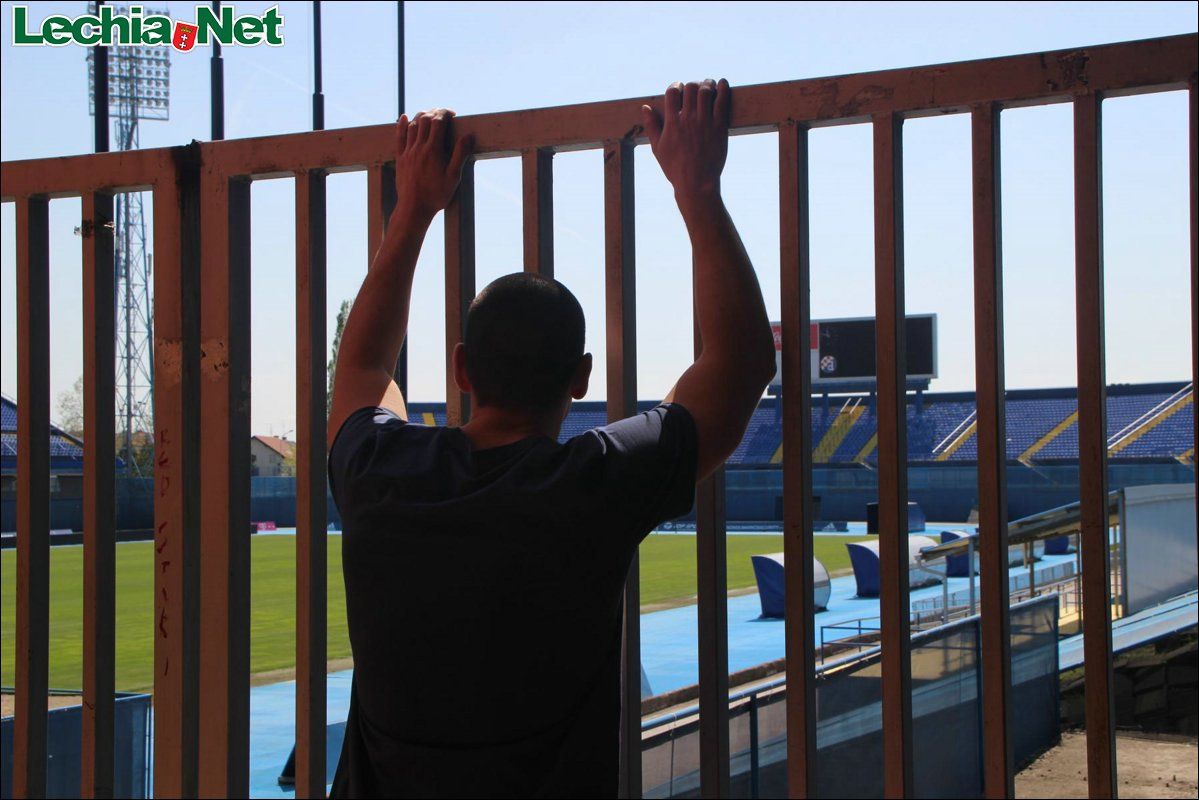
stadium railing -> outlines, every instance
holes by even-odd
[[[2,198],[17,205],[18,521],[14,791],[21,798],[44,793],[48,630],[49,198],[82,196],[85,399],[85,580],[83,792],[104,795],[112,786],[115,561],[113,491],[113,193],[149,190],[154,206],[155,511],[154,794],[244,796],[248,791],[249,693],[249,386],[250,182],[269,177],[294,176],[296,209],[298,514],[297,567],[297,795],[323,796],[325,769],[325,175],[360,169],[368,173],[369,252],[377,250],[394,199],[391,124],[123,152],[6,162],[2,166]],[[981,573],[994,576],[1006,570],[1003,332],[999,210],[999,119],[1004,108],[1063,102],[1074,106],[1076,301],[1089,792],[1096,796],[1116,793],[1106,526],[1106,460],[1100,127],[1103,98],[1189,88],[1192,298],[1196,290],[1196,90],[1197,36],[1188,35],[934,66],[738,87],[731,115],[734,133],[778,136],[783,353],[784,505],[787,572],[787,773],[792,796],[811,796],[816,788],[812,554],[809,325],[808,130],[820,126],[867,122],[873,126],[878,444],[882,577],[881,659],[885,794],[908,797],[913,791],[910,637],[907,599],[905,390],[902,125],[907,118],[967,112],[972,118],[975,327]],[[475,134],[478,158],[518,157],[522,160],[525,269],[553,274],[552,168],[555,151],[603,149],[608,417],[625,417],[636,409],[633,148],[644,143],[638,108],[661,98],[638,98],[456,118],[456,131]],[[729,755],[723,478],[720,472],[697,488],[701,794],[714,797],[729,792]],[[984,578],[981,593],[984,786],[991,797],[1013,793],[1011,671],[1005,583]],[[446,344],[451,353],[475,288],[474,181],[470,166],[445,217]],[[637,567],[634,561],[626,591],[620,792],[631,797],[641,794]],[[468,398],[447,380],[449,424],[469,416]],[[1192,304],[1192,342],[1199,335]]]

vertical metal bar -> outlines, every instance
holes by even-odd
[[[154,706],[153,771],[155,797],[194,797],[198,791],[199,643],[199,511],[200,391],[198,379],[199,351],[200,182],[198,145],[178,149],[177,175],[165,176],[154,189],[154,411],[155,429]]]
[[[390,165],[376,165],[368,168],[368,230],[367,234],[368,254],[368,264],[372,262],[380,247],[386,230],[387,223],[396,201],[394,168]]]
[[[700,795],[706,798],[728,798],[730,791],[727,626],[727,568],[725,494],[725,473],[723,466],[696,485],[696,503],[697,593],[699,699]],[[698,360],[704,346],[697,318],[694,323],[694,353]]]
[[[1191,308],[1192,333],[1191,347],[1192,355],[1192,393],[1199,389],[1199,234],[1199,118],[1199,80],[1192,76],[1189,86],[1189,111],[1190,220],[1191,276],[1192,295]],[[1199,436],[1199,402],[1191,402],[1194,437]],[[1194,468],[1196,490],[1196,514],[1199,519],[1199,468]],[[1199,464],[1194,449],[1192,455],[1192,465]]]
[[[397,8],[397,117],[403,114],[406,105],[405,94],[406,83],[405,78],[405,9],[403,0],[398,0],[396,4]]]
[[[388,221],[396,203],[395,173],[394,166],[387,164],[368,167],[368,265],[372,263],[384,236]],[[392,376],[406,398],[408,394],[407,377],[407,337],[405,339]]]
[[[312,98],[312,122],[313,130],[324,130],[324,103],[322,73],[322,43],[321,4],[320,0],[316,0],[313,4],[313,48],[314,88]]]
[[[604,148],[605,280],[608,420],[614,422],[636,413],[636,353],[634,159],[632,142],[608,142]],[[638,798],[642,794],[641,728],[640,596],[638,555],[634,553],[627,575],[623,603],[621,711],[621,734],[618,795],[623,798]]]
[[[809,207],[808,160],[808,134],[806,126],[790,122],[779,126],[780,204],[780,281],[782,300],[782,372],[784,548],[786,591],[787,772],[789,796],[799,798],[816,796],[816,753],[814,574],[811,417]]]
[[[976,568],[975,539],[968,537],[967,550],[968,561],[967,565],[968,589],[968,597],[969,613],[972,617],[977,611],[976,582]]]
[[[550,278],[554,277],[553,254],[553,193],[552,150],[532,149],[522,153],[524,271],[537,273]]]
[[[1011,741],[1010,656],[1006,474],[1005,374],[1003,344],[1000,154],[1000,113],[997,106],[988,102],[972,110],[973,220],[979,523],[978,540],[982,581],[981,633],[984,782],[986,796],[994,798],[1014,796]],[[974,614],[973,547],[969,548],[970,604]]]
[[[404,30],[405,12],[403,0],[398,0],[397,4],[397,117],[403,114],[406,103],[405,96],[406,83],[405,78],[405,34]],[[394,378],[403,395],[408,398],[408,341],[405,337],[394,372]],[[391,207],[394,207],[394,182],[392,182],[392,196]],[[390,206],[384,216],[390,216]]]
[[[895,113],[883,113],[874,117],[876,348],[878,439],[879,522],[882,667],[882,708],[884,739],[884,794],[889,797],[907,797],[913,794],[912,769],[908,517],[907,511],[906,382],[906,359],[903,251],[902,119]]]
[[[756,800],[760,797],[760,780],[759,776],[760,764],[760,756],[759,749],[760,745],[758,721],[757,694],[752,694],[749,698],[749,727],[750,769],[750,797]]]
[[[109,101],[109,47],[93,46],[91,52],[93,60],[93,82],[92,91],[94,135],[94,152],[108,152],[110,148]],[[96,5],[98,15],[103,4],[103,0],[98,0]]]
[[[113,197],[108,193],[84,193],[82,205],[83,267],[84,455],[83,515],[84,619],[81,790],[83,797],[112,797],[114,776],[115,608],[116,503],[115,498],[115,297]]]
[[[297,411],[296,660],[296,723],[295,784],[297,797],[325,797],[326,780],[326,554],[327,537],[326,476],[326,371],[324,362],[326,298],[326,197],[324,173],[309,172],[296,175],[296,343]]]
[[[224,78],[223,61],[220,42],[213,36],[212,45],[213,49],[210,61],[210,109],[211,137],[213,141],[224,139]],[[212,5],[213,10],[219,19],[220,13],[220,0],[213,0]]]
[[[17,199],[17,274],[16,285],[17,327],[17,542],[14,735],[13,742],[13,791],[16,798],[42,797],[46,794],[49,591],[49,354],[49,261],[48,200],[38,197],[24,197]]]
[[[243,796],[248,793],[249,601],[249,411],[250,407],[249,222],[249,181],[229,178],[216,170],[205,170],[203,177],[204,266],[201,277],[201,399],[201,422],[204,436],[201,442],[202,632],[201,649],[200,788],[202,796]]]
[[[1114,729],[1114,704],[1112,688],[1110,555],[1108,538],[1107,451],[1102,231],[1100,98],[1092,93],[1074,98],[1075,228],[1079,459],[1085,679],[1085,710],[1087,737],[1088,787],[1090,797],[1113,797],[1117,796]]]
[[[697,528],[697,561],[700,735],[700,795],[706,798],[727,798],[730,793],[728,718],[727,591],[725,508],[725,473],[723,467],[697,485],[696,500]]]
[[[447,425],[456,426],[468,422],[470,411],[470,396],[458,389],[453,372],[452,355],[456,345],[463,340],[467,310],[475,294],[474,161],[468,161],[463,170],[462,178],[454,198],[446,209],[444,218],[445,240],[446,364],[446,387]]]

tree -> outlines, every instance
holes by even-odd
[[[331,411],[331,407],[335,377],[336,365],[339,348],[344,328],[351,306],[351,300],[343,300],[340,307],[336,320],[334,336],[331,348],[331,356],[328,362],[327,369],[328,380],[327,389],[327,416]]]
[[[82,438],[84,425],[83,402],[83,378],[81,374],[72,387],[59,393],[58,398],[58,405],[59,427],[64,431],[77,438]]]
[[[294,446],[288,454],[283,457],[280,469],[280,475],[293,477],[297,475],[297,454]]]

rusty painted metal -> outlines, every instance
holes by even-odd
[[[248,794],[249,708],[249,486],[250,336],[249,181],[229,177],[206,163],[201,179],[201,218],[204,232],[201,277],[200,362],[201,426],[204,433],[200,446],[201,510],[201,628],[200,649],[199,790],[201,797],[242,796]]]
[[[48,201],[41,197],[20,197],[16,208],[17,242],[16,308],[17,312],[17,506],[15,680],[13,752],[13,791],[16,798],[36,798],[46,795],[49,604],[49,440],[50,436],[49,339],[49,260]]]
[[[154,393],[155,397],[154,680],[154,795],[162,797],[196,797],[198,790],[199,690],[199,385],[199,269],[201,241],[199,210],[199,151],[195,146],[179,149],[175,175],[166,175],[154,189]]]
[[[553,151],[541,148],[526,150],[522,155],[523,224],[524,270],[537,273],[550,278],[554,277],[553,194]]]
[[[981,647],[984,787],[988,798],[1014,797],[1011,734],[1011,677],[1008,573],[1007,466],[1004,396],[1005,390],[1002,290],[999,111],[994,104],[982,104],[972,111],[974,288],[979,520],[979,545],[982,603]]]
[[[889,797],[909,797],[913,795],[908,543],[905,343],[905,314],[903,248],[902,119],[895,113],[879,113],[874,119],[874,165],[876,342],[880,592],[882,663],[882,701],[884,794]]]
[[[295,181],[296,205],[296,376],[297,444],[296,467],[296,721],[295,788],[297,797],[326,797],[326,703],[327,622],[326,367],[324,357],[326,342],[326,177],[317,171],[298,175]]]
[[[1108,97],[1187,88],[1199,56],[1196,34],[948,64],[737,87],[730,126],[734,133],[755,133],[773,129],[790,119],[815,127],[868,121],[876,113],[898,112],[907,117],[967,112],[978,103],[995,102],[1006,108],[1069,101],[1078,90],[1101,91]],[[561,151],[601,148],[605,142],[631,137],[638,145],[646,142],[639,126],[641,104],[659,105],[662,97],[656,96],[454,118],[455,132],[474,135],[478,158],[515,156],[532,147]],[[331,172],[362,169],[392,160],[394,144],[394,124],[371,126],[204,143],[205,160],[226,174],[277,178],[317,167]],[[147,187],[154,181],[151,165],[165,159],[162,151],[146,150],[6,162],[0,175],[0,195],[6,200],[39,192],[49,196],[78,195],[85,189]]]
[[[729,706],[727,615],[727,566],[725,500],[725,476],[723,467],[697,484],[696,499],[697,594],[700,728],[699,732],[700,792],[705,799],[730,797]]]
[[[115,762],[114,750],[116,542],[115,440],[115,285],[113,196],[108,192],[84,194],[80,230],[83,240],[84,481],[83,496],[84,615],[81,792],[84,797],[112,797]]]
[[[604,150],[605,268],[607,414],[610,423],[636,414],[636,359],[634,153],[632,144],[626,141],[607,143]],[[638,557],[635,552],[628,571],[623,599],[620,749],[618,795],[623,798],[638,798],[642,795],[641,757],[640,585]]]
[[[394,164],[379,164],[368,168],[368,213],[367,217],[368,231],[368,266],[372,263],[384,236],[387,224],[397,200],[396,193]],[[407,357],[408,341],[405,337],[393,374],[394,379],[404,396],[408,397],[407,368]]]
[[[0,165],[0,197],[18,204],[18,499],[16,712],[14,790],[19,797],[44,793],[48,551],[48,197],[75,196],[96,199],[120,190],[151,189],[155,192],[155,552],[155,793],[172,796],[245,794],[248,777],[248,529],[249,289],[248,181],[257,178],[368,169],[368,246],[376,251],[393,204],[392,124],[166,148],[10,162]],[[1097,796],[1114,791],[1105,520],[1099,506],[1104,493],[1101,221],[1099,215],[1099,98],[1189,87],[1191,104],[1192,286],[1197,287],[1195,66],[1199,37],[1190,35],[952,64],[740,87],[731,120],[736,134],[779,130],[785,394],[801,401],[784,403],[785,548],[792,564],[810,561],[810,500],[803,342],[807,292],[805,131],[811,127],[868,121],[875,123],[881,518],[883,526],[885,780],[889,796],[911,792],[910,675],[901,550],[906,477],[903,414],[903,296],[900,123],[905,118],[946,113],[974,113],[976,294],[983,574],[1003,548],[1002,331],[996,120],[1002,108],[1072,101],[1076,120],[1079,386],[1088,700],[1089,788]],[[455,132],[474,135],[478,157],[522,156],[525,181],[526,266],[552,275],[552,152],[603,148],[605,161],[610,414],[632,413],[635,391],[632,264],[632,147],[644,142],[638,107],[661,98],[633,99],[455,118]],[[701,690],[701,771],[703,795],[718,796],[728,792],[727,661],[722,484],[718,475],[697,490]],[[808,651],[810,574],[803,568],[788,571],[790,794],[809,797],[814,783]],[[989,796],[1010,793],[1010,710],[1004,706],[1006,621],[983,584],[984,753]],[[465,312],[475,292],[473,171],[470,165],[446,217],[446,358],[462,337]],[[91,696],[102,697],[108,648],[105,534],[93,526],[90,597],[96,598],[85,644]],[[317,336],[316,287],[310,283],[301,299],[298,358],[302,406],[315,409]],[[319,646],[312,640],[298,645],[309,735],[303,792],[317,794],[316,709]],[[301,631],[317,637],[317,527],[310,522],[306,562],[298,565]],[[91,713],[84,766],[88,790],[103,794],[105,708]],[[626,607],[624,707],[635,707],[631,665],[636,648],[635,562]],[[631,746],[639,731],[626,712],[621,793],[633,797],[641,790]],[[447,409],[450,425],[469,418],[468,397],[457,390],[447,361]],[[91,474],[90,515],[106,517],[102,474]],[[317,432],[310,418],[309,479],[317,480]],[[105,287],[93,285],[84,292],[93,311]],[[317,265],[309,252],[297,265],[313,279]],[[317,233],[302,222],[297,242],[312,244]],[[318,501],[310,486],[304,506],[315,521]],[[91,372],[103,360],[98,344],[88,349]],[[1192,303],[1192,338],[1199,341],[1199,323]]]
[[[1075,227],[1079,469],[1081,523],[1079,532],[1082,565],[1085,720],[1087,736],[1087,784],[1090,798],[1117,797],[1111,629],[1111,586],[1107,476],[1107,446],[1102,232],[1100,96],[1089,92],[1074,99]]]
[[[699,738],[700,794],[706,798],[730,797],[729,689],[727,619],[726,485],[724,468],[720,467],[712,474],[697,483],[695,501],[696,527],[699,706]],[[701,356],[703,345],[697,315],[693,318],[695,359]]]
[[[470,408],[469,395],[460,391],[455,382],[451,359],[455,346],[463,341],[467,311],[475,293],[474,164],[468,161],[464,168],[461,181],[454,197],[444,213],[444,229],[445,235],[446,371],[447,425],[461,425],[469,420]]]
[[[816,769],[815,625],[813,597],[814,565],[814,515],[811,471],[814,443],[811,432],[810,305],[808,130],[803,124],[789,123],[779,127],[780,211],[780,284],[782,297],[782,386],[784,545],[785,571],[787,695],[787,754],[788,796],[808,799],[816,794]]]
[[[1189,87],[1189,112],[1190,214],[1191,279],[1192,292],[1191,318],[1192,386],[1199,386],[1199,304],[1195,298],[1199,297],[1199,79],[1192,75]],[[1192,402],[1193,431],[1199,432],[1199,403]],[[1196,495],[1196,515],[1199,520],[1199,469],[1195,469]],[[1199,458],[1192,457],[1192,465],[1199,463]]]

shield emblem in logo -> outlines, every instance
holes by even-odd
[[[176,21],[173,34],[172,44],[174,48],[182,52],[190,51],[194,46],[198,30],[198,25]]]

